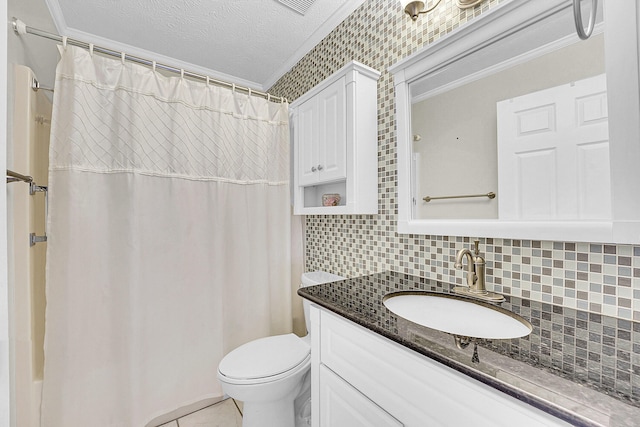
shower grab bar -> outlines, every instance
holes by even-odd
[[[7,177],[7,183],[18,182],[24,182],[29,183],[33,182],[33,178],[30,176],[20,174],[11,170],[7,169],[6,173]]]
[[[37,243],[43,242],[47,242],[47,236],[46,223],[48,216],[48,186],[39,186],[32,182],[30,185],[30,195],[33,195],[37,192],[44,192],[45,214],[45,228],[43,236],[37,236],[36,233],[30,233],[29,240],[30,246],[33,246]]]
[[[54,90],[55,89],[42,86],[40,84],[38,80],[34,78],[32,78],[32,84],[31,86],[33,91],[43,90],[47,91],[54,92]]]
[[[11,170],[7,169],[6,171],[7,179],[7,183],[18,182],[25,182],[29,184],[29,194],[33,195],[38,192],[45,192],[45,217],[48,216],[48,186],[40,186],[36,184],[31,176],[20,174]],[[47,234],[45,229],[44,235],[38,236],[34,233],[30,233],[29,238],[29,242],[30,246],[34,246],[36,243],[45,242],[47,241]]]
[[[34,246],[38,243],[45,242],[47,242],[47,235],[38,236],[34,233],[32,231],[29,236],[29,240],[30,246]]]
[[[40,186],[36,184],[31,176],[20,174],[11,170],[7,169],[6,176],[7,174],[7,183],[18,182],[25,182],[29,184],[30,188],[30,195],[34,195],[37,192],[45,192],[49,189],[45,186]]]

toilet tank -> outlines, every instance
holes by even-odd
[[[346,279],[345,277],[322,271],[315,271],[311,272],[303,273],[301,277],[301,283],[300,287],[305,287],[310,286],[337,281]],[[308,333],[310,325],[310,303],[307,299],[303,299],[303,305],[305,320],[305,325]]]

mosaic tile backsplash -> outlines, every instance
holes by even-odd
[[[566,378],[595,388],[640,407],[640,323],[536,301],[523,298],[511,297],[500,306],[523,316],[531,322],[534,329],[531,335],[521,339],[484,341],[482,345],[517,359],[546,369]]]
[[[307,216],[305,236],[306,271],[324,270],[349,277],[390,270],[452,283],[462,283],[464,272],[453,268],[455,252],[464,247],[470,247],[473,239],[460,237],[403,235],[397,234],[397,197],[395,113],[393,79],[386,69],[393,64],[506,0],[487,0],[472,9],[460,10],[453,0],[445,0],[432,12],[414,22],[402,12],[399,0],[368,0],[335,29],[270,89],[270,93],[293,100],[303,94],[351,60],[356,60],[383,72],[378,84],[378,172],[379,214],[362,216]],[[640,321],[640,246],[606,244],[495,239],[490,236],[480,236],[480,248],[487,261],[487,287],[501,293],[562,307],[629,320]]]

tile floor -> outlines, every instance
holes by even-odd
[[[223,401],[205,408],[201,410],[165,424],[158,427],[242,427],[242,403],[229,398]]]

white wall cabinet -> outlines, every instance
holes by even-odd
[[[293,140],[293,158],[294,214],[377,214],[377,80],[380,75],[378,71],[356,62],[352,61],[291,104],[291,121]],[[339,194],[341,200],[339,206],[323,206],[322,199],[323,194]]]
[[[346,179],[346,128],[345,105],[345,78],[342,77],[299,106],[298,111],[299,154],[299,171],[300,185],[306,186]]]
[[[522,425],[533,427],[568,426],[565,422],[428,358],[411,351],[393,342],[323,309],[312,306],[311,316],[312,342],[312,426],[350,427],[360,425],[401,426],[440,426],[463,425],[492,427]],[[367,423],[372,416],[376,421]]]

